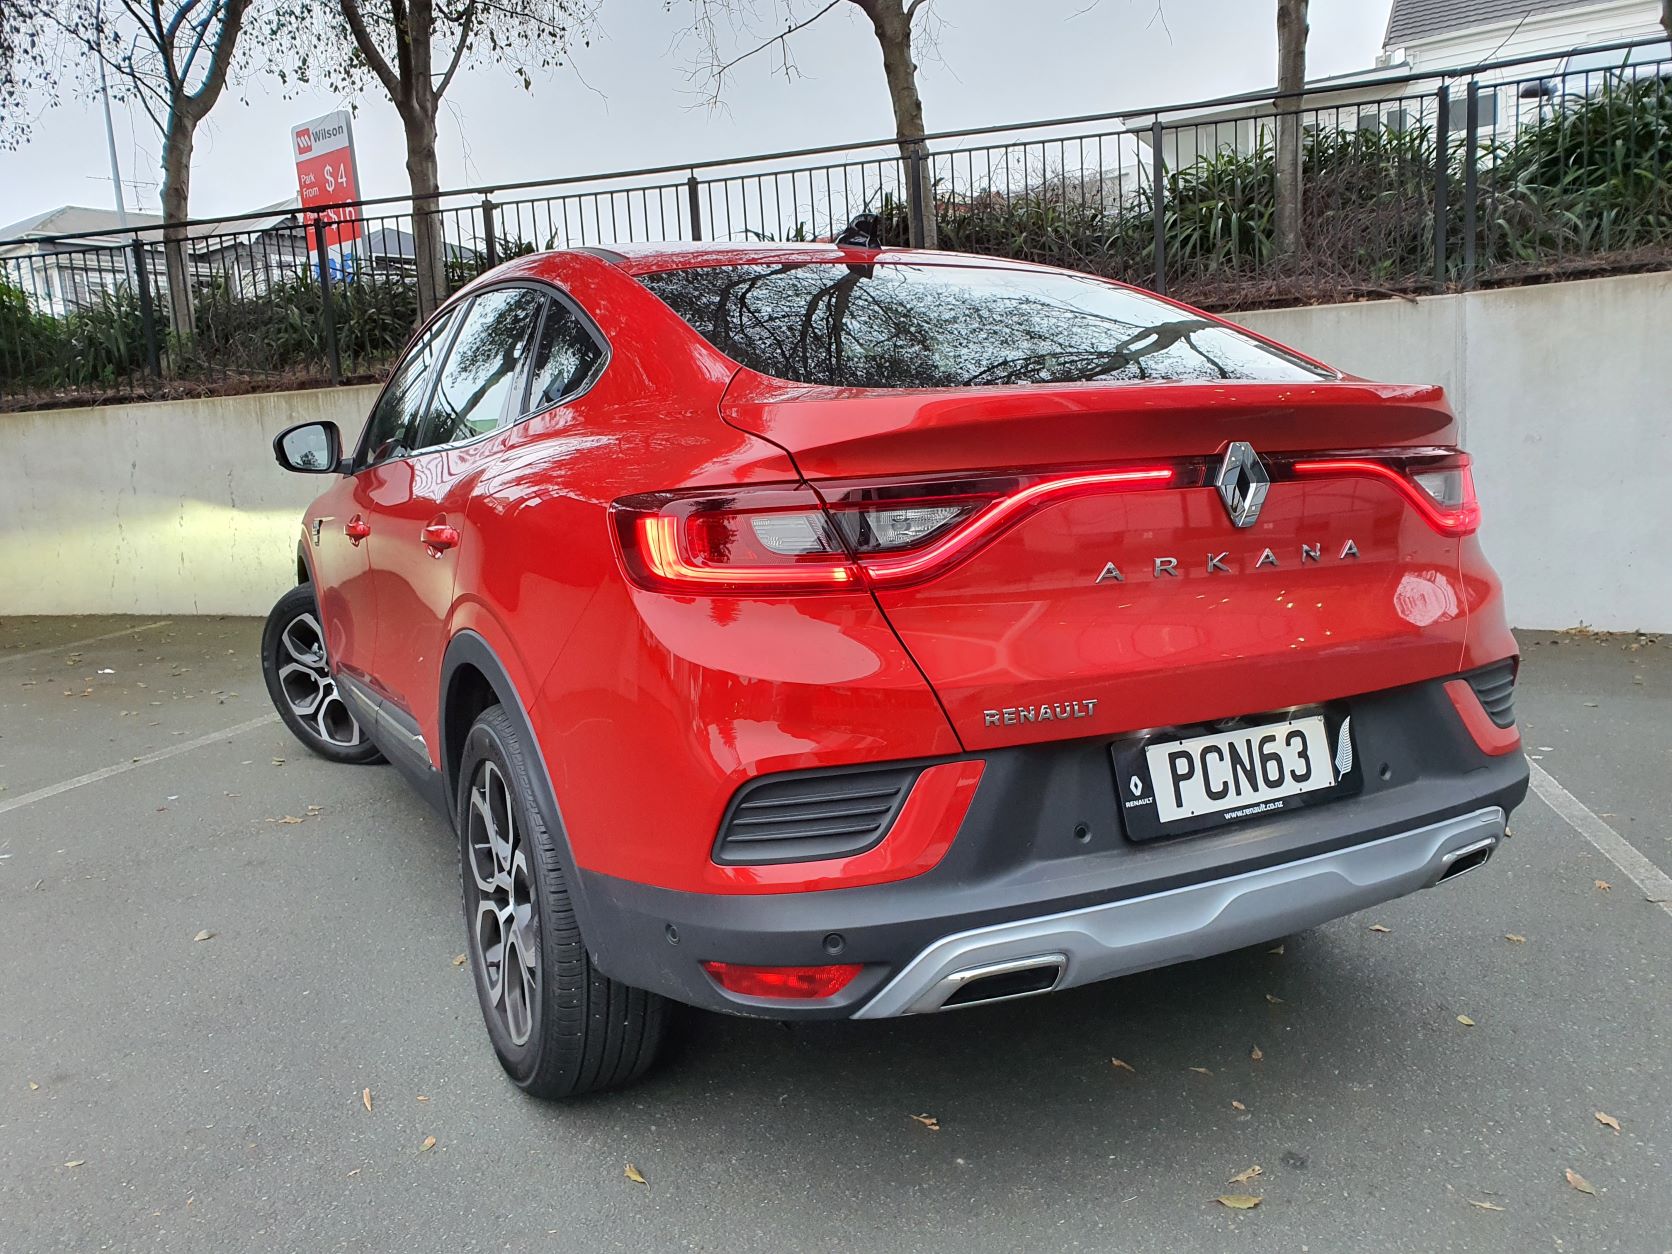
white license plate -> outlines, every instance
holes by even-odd
[[[1145,753],[1156,797],[1158,819],[1164,823],[1213,813],[1233,818],[1259,812],[1280,799],[1331,786],[1337,782],[1324,717],[1313,716],[1147,746]]]

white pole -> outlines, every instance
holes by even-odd
[[[99,72],[109,159],[115,198],[115,206],[119,227],[125,229],[128,225],[118,159],[114,136],[112,116],[104,61],[102,53],[102,13],[96,17],[96,37],[100,44]]]

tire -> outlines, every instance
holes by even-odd
[[[496,1055],[508,1076],[524,1091],[539,1098],[565,1098],[625,1085],[640,1077],[654,1061],[666,1031],[667,1003],[663,997],[616,982],[595,969],[582,938],[567,887],[558,837],[544,823],[531,786],[531,760],[520,734],[502,706],[493,706],[478,718],[465,740],[458,777],[457,826],[460,838],[462,894],[470,961],[480,1005]]]
[[[330,671],[323,632],[312,586],[304,583],[283,594],[269,614],[262,635],[262,670],[269,695],[286,728],[312,752],[333,762],[348,764],[376,763],[384,760],[347,706]]]

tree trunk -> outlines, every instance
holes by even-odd
[[[916,185],[913,191],[922,215],[922,239],[912,241],[923,247],[937,247],[937,235],[932,170],[923,140],[926,131],[911,44],[911,24],[921,0],[914,0],[908,5],[905,0],[854,0],[870,19],[880,47],[906,179],[912,179],[915,165]]]
[[[1672,0],[1663,0],[1661,20],[1662,26],[1669,38],[1672,38]]]
[[[1305,83],[1305,55],[1308,32],[1308,0],[1277,0],[1278,73],[1277,128],[1275,159],[1276,200],[1275,247],[1280,257],[1293,257],[1301,248],[1303,131],[1301,113]]]
[[[445,299],[448,293],[444,233],[437,195],[440,189],[436,151],[436,124],[434,112],[424,113],[421,104],[403,112],[407,153],[406,162],[411,196],[418,311],[420,321],[427,318]]]
[[[194,331],[194,304],[186,229],[182,224],[188,220],[191,162],[195,139],[195,123],[177,109],[170,118],[163,148],[163,182],[161,192],[169,322],[177,337],[188,338]]]

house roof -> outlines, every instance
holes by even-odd
[[[1514,22],[1532,14],[1596,4],[1599,0],[1393,0],[1384,43],[1384,48],[1394,48],[1411,41],[1489,25]]]
[[[0,239],[10,239],[73,234],[96,235],[116,232],[122,228],[114,210],[67,205],[55,208],[0,229]],[[126,214],[128,228],[158,225],[162,220],[160,215],[136,212]]]

